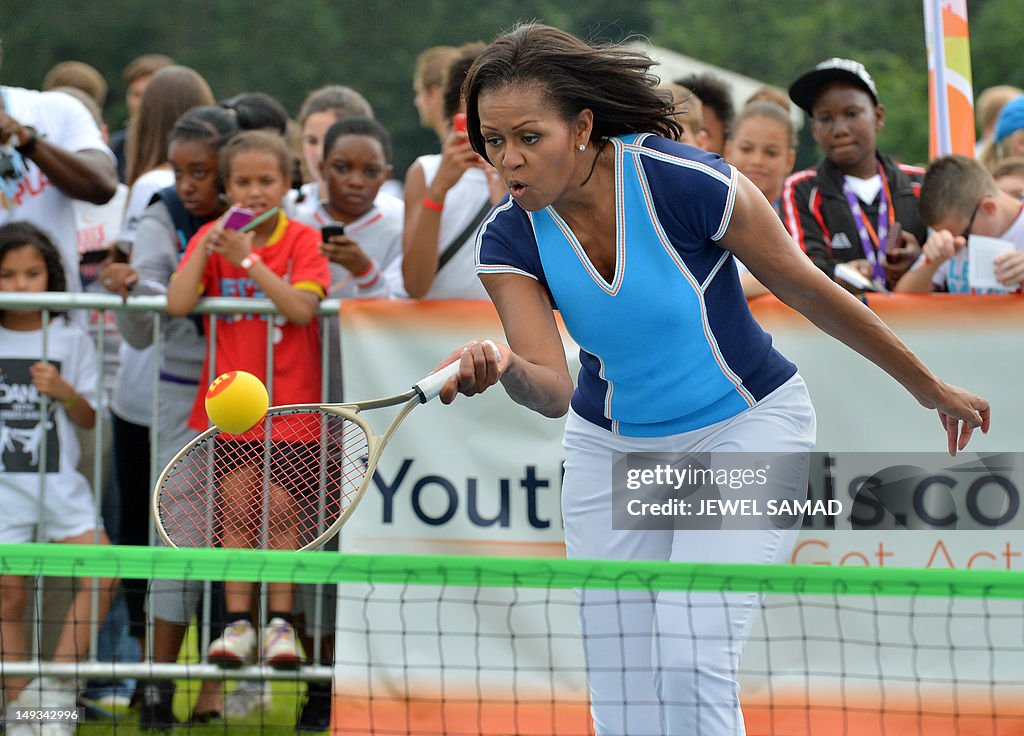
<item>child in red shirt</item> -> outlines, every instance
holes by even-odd
[[[192,239],[166,294],[170,316],[187,316],[201,296],[268,297],[276,304],[278,315],[237,315],[217,322],[215,376],[230,370],[246,370],[267,383],[267,329],[272,330],[273,349],[272,404],[319,403],[321,382],[319,325],[316,312],[329,284],[328,262],[319,252],[320,233],[278,213],[246,233],[224,229],[220,220],[204,225]],[[233,137],[220,152],[219,167],[226,194],[233,204],[255,211],[257,217],[279,206],[290,187],[290,154],[282,138],[262,131],[248,131]],[[256,636],[249,612],[253,583],[233,581],[225,584],[228,623],[222,636],[210,644],[208,660],[226,666],[237,666],[254,660]],[[225,470],[219,481],[220,508],[239,510],[238,514],[221,513],[220,546],[242,548],[258,546],[253,534],[236,521],[250,515],[239,506],[262,498],[259,466],[240,466]],[[290,583],[270,583],[268,587],[270,621],[263,638],[263,662],[281,668],[297,667],[301,659],[291,624],[292,590]],[[269,547],[279,549],[298,548],[299,532],[287,483],[271,481]],[[209,426],[204,405],[205,389],[198,392],[189,422],[195,430],[204,430]],[[263,442],[261,425],[234,440]],[[209,368],[209,345],[204,372]]]

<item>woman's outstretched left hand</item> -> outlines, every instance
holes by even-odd
[[[955,457],[958,450],[963,450],[967,445],[975,429],[980,428],[983,433],[987,433],[989,429],[991,408],[987,400],[965,389],[940,381],[935,396],[928,398],[919,398],[920,403],[926,407],[937,411],[941,424],[947,435],[948,452]]]

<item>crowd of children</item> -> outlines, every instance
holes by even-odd
[[[218,105],[202,77],[165,57],[147,56],[128,66],[125,81],[138,103],[128,127],[110,141],[132,188],[114,207],[125,224],[112,259],[97,276],[91,255],[83,265],[95,287],[117,294],[166,294],[168,316],[160,321],[161,352],[154,352],[154,315],[137,310],[116,313],[122,348],[113,401],[103,398],[95,348],[73,315],[18,308],[0,308],[0,448],[1,542],[49,541],[84,544],[110,544],[88,483],[79,471],[81,449],[76,432],[112,415],[118,515],[110,530],[118,544],[148,544],[149,427],[155,428],[154,459],[161,468],[194,434],[210,426],[202,404],[207,378],[231,370],[249,370],[272,387],[271,404],[317,403],[325,384],[329,400],[340,400],[340,355],[330,349],[326,377],[321,376],[321,323],[316,314],[322,298],[487,298],[474,273],[474,243],[480,222],[508,193],[494,170],[471,147],[463,127],[462,81],[483,45],[432,48],[419,57],[414,85],[421,123],[438,133],[441,151],[418,157],[401,185],[393,180],[391,139],[366,98],[348,87],[330,85],[312,92],[300,110],[301,151],[288,146],[284,108],[267,95],[245,93]],[[850,265],[870,288],[915,292],[979,293],[969,280],[966,251],[973,235],[1009,243],[992,262],[999,291],[1019,290],[1024,278],[1024,96],[1016,89],[984,107],[987,140],[979,160],[956,155],[935,160],[926,172],[880,152],[876,140],[886,121],[881,96],[866,68],[853,60],[829,59],[796,79],[787,91],[763,87],[736,112],[727,88],[712,76],[688,77],[664,86],[666,105],[675,106],[683,143],[716,151],[760,189],[803,250],[822,270],[854,289],[841,264]],[[153,661],[174,662],[202,594],[196,581],[99,580],[77,589],[51,658],[72,662],[85,656],[93,593],[103,617],[115,591],[122,590],[132,638],[148,635]],[[269,584],[265,613],[254,603],[252,583],[226,583],[212,621],[218,630],[205,656],[212,662],[232,667],[260,660],[272,667],[296,668],[306,655],[290,584]],[[25,209],[24,218],[0,223],[0,292],[55,292],[81,289],[79,274],[69,263],[65,222],[55,235]],[[27,598],[24,579],[0,575],[0,657],[14,661],[30,655],[21,624]],[[45,174],[35,160],[38,130],[12,119],[23,92],[4,87],[3,130],[15,133],[15,173],[28,178]],[[242,315],[218,321],[214,346],[209,321],[191,314],[201,297],[263,297],[275,303],[276,315]],[[174,683],[153,679],[138,688],[144,728],[172,728]],[[293,549],[298,545],[286,480],[271,483],[270,548]],[[57,706],[66,693],[44,677],[31,682],[8,677],[3,680],[8,702]],[[797,138],[789,101],[808,114],[812,134],[824,155],[817,167],[792,174]],[[254,468],[242,466],[224,472],[220,491],[240,505],[250,502],[260,481]],[[330,719],[329,689],[313,683],[298,726],[321,731]],[[107,94],[83,65],[54,69],[52,84],[80,84],[76,94]],[[206,684],[192,714],[195,723],[227,711],[215,685]],[[250,535],[225,514],[218,533],[223,547],[252,547]],[[265,217],[248,233],[224,226],[230,205]],[[56,102],[66,119],[87,127],[88,116],[67,99]],[[87,164],[98,150],[99,127],[80,134]],[[751,298],[767,292],[738,262],[743,291]],[[157,398],[139,391],[159,375]],[[338,329],[335,316],[324,322],[333,339]],[[60,190],[75,195],[83,190],[72,181]]]

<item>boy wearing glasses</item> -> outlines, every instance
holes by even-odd
[[[924,169],[901,164],[876,150],[876,136],[885,124],[885,107],[879,103],[874,80],[858,61],[834,58],[821,63],[795,80],[789,88],[790,98],[810,116],[813,137],[825,155],[817,167],[790,175],[784,185],[782,196],[783,219],[791,235],[819,268],[832,277],[837,263],[849,263],[879,287],[892,287],[916,260],[926,231],[917,212],[917,197]]]
[[[993,262],[994,276],[1008,290],[1019,290],[1024,279],[1024,203],[1000,189],[988,171],[976,160],[960,155],[950,155],[936,159],[928,168],[922,187],[920,199],[920,213],[924,222],[933,231],[924,245],[922,255],[914,266],[900,281],[896,290],[906,292],[985,293],[989,290],[971,288],[968,278],[967,242],[971,234],[992,237],[1013,243],[1016,250],[998,255]]]

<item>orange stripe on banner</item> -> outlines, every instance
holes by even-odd
[[[386,552],[390,554],[424,554],[427,549],[433,554],[482,555],[496,557],[565,558],[566,550],[564,542],[508,540],[482,539],[450,539],[434,537],[384,536],[379,537],[349,534],[347,540],[351,544],[349,551],[364,553]]]
[[[928,74],[928,89],[929,93],[928,97],[929,121],[929,159],[932,160],[939,157],[939,145],[937,127],[937,105],[935,97],[936,84],[935,73],[933,69],[929,69]]]
[[[948,38],[953,37],[968,37],[968,19],[957,14],[948,6],[944,6],[942,10],[942,20],[944,37]]]
[[[520,736],[588,736],[594,733],[587,703],[550,705],[546,704],[458,702],[447,701],[397,702],[393,700],[362,700],[335,698],[332,713],[332,734],[351,736],[372,736],[380,734],[406,734],[418,736],[445,736],[449,734],[478,734],[482,736],[506,736],[511,733]]]
[[[937,331],[968,329],[1009,332],[1024,325],[1024,298],[1020,295],[957,295],[937,294],[915,294],[871,295],[867,297],[867,305],[884,321],[892,327],[930,327]],[[777,329],[811,329],[810,321],[769,294],[750,301],[751,311],[759,323],[770,332]]]
[[[950,700],[933,697],[921,700],[886,697],[884,709],[876,702],[848,698],[845,704],[822,702],[809,706],[801,700],[774,699],[771,705],[748,701],[743,705],[747,736],[842,734],[849,736],[874,736],[880,733],[902,734],[911,733],[933,736],[1019,736],[1024,733],[1024,711],[1008,703],[1001,703],[993,714],[986,694],[979,694],[966,703],[961,699],[958,712],[952,712]],[[594,734],[587,704],[486,703],[427,700],[412,703],[390,699],[384,693],[372,702],[363,699],[335,698],[331,734],[351,736],[372,736],[380,734],[406,734],[420,736],[441,736],[447,734],[498,736],[513,734],[525,736],[581,736]]]
[[[374,329],[379,329],[381,325],[406,329],[418,329],[453,323],[476,328],[493,326],[498,323],[496,310],[490,300],[342,300],[340,313],[343,324],[350,324],[357,327],[364,324],[372,325]]]
[[[969,99],[958,89],[947,84],[947,97],[949,116],[951,122],[950,141],[953,152],[973,157],[976,140],[974,128],[974,114],[973,101]]]
[[[931,693],[925,686],[920,699],[908,694],[893,695],[887,692],[880,701],[877,696],[855,695],[845,698],[845,704],[837,700],[817,699],[809,706],[802,695],[794,695],[773,698],[771,704],[762,700],[747,699],[743,705],[747,736],[766,734],[784,734],[788,736],[812,736],[819,734],[875,735],[880,733],[901,734],[926,734],[932,736],[1020,736],[1024,731],[1024,711],[1019,703],[1007,697],[995,698],[989,692],[975,688],[969,692],[957,692],[958,697],[944,697],[939,693],[949,688],[934,683]]]
[[[384,327],[400,330],[442,329],[450,325],[455,325],[460,329],[468,327],[475,330],[483,329],[488,330],[501,329],[501,324],[493,304],[488,300],[342,300],[340,314],[343,328],[348,325],[355,328],[366,327],[376,331]],[[564,331],[564,324],[560,316],[555,312],[554,317],[557,325]]]

